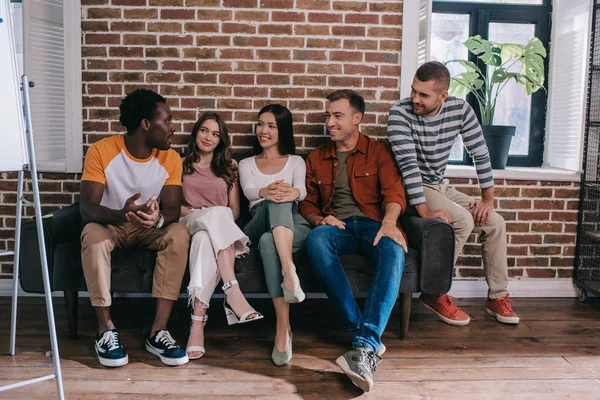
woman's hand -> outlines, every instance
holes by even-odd
[[[295,200],[300,197],[300,190],[286,183],[282,179],[272,183],[267,186],[259,191],[259,196],[263,197],[265,200],[269,200],[277,203],[286,202],[290,202]]]

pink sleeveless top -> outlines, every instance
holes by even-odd
[[[208,168],[201,168],[195,165],[193,174],[184,174],[182,186],[183,198],[183,206],[198,209],[203,207],[220,206],[228,206],[228,195],[227,184],[222,178],[215,176],[210,167]],[[234,159],[234,164],[237,164]]]

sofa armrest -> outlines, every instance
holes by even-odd
[[[79,241],[81,230],[81,218],[79,212],[79,204],[74,204],[68,207],[48,213],[43,216],[43,228],[51,287],[53,289],[53,271],[54,249],[59,245],[68,242]],[[43,293],[43,284],[36,223],[35,217],[22,224],[20,247],[19,275],[21,286],[25,292]]]
[[[420,261],[419,288],[421,292],[431,294],[442,294],[447,292],[451,288],[454,266],[455,233],[453,227],[440,219],[422,218],[415,214],[406,214],[401,217],[401,223],[408,238],[408,243],[410,247],[419,251]]]

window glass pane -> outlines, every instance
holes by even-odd
[[[462,43],[467,40],[469,32],[470,16],[466,14],[432,13],[431,52],[430,60],[444,62],[456,59],[468,59],[468,50]],[[463,160],[463,143],[459,135],[452,148],[450,156],[450,160]],[[452,76],[462,72],[461,67],[455,63],[448,66]]]
[[[533,5],[543,5],[545,0],[434,0],[434,2],[445,2],[472,3],[495,4],[512,4]]]
[[[503,125],[516,126],[516,133],[512,140],[509,154],[514,155],[527,155],[529,148],[530,122],[531,110],[531,97],[525,94],[524,87],[511,79],[506,85],[498,98],[496,108],[494,119],[494,125]],[[535,34],[535,24],[504,23],[489,23],[489,40],[500,43],[507,43],[526,44]],[[509,69],[513,72],[520,72],[521,68],[520,62]]]
[[[18,2],[9,3],[10,7],[11,19],[12,24],[14,33],[15,46],[17,55],[18,66],[19,70],[19,75],[23,75],[23,42],[22,19],[22,3]]]

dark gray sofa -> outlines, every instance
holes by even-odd
[[[421,292],[434,294],[448,291],[452,283],[454,250],[454,232],[451,226],[438,219],[422,219],[409,210],[401,219],[401,223],[408,237],[409,250],[399,292],[398,305],[401,313],[399,332],[400,339],[407,335],[410,314],[412,293]],[[53,291],[64,291],[69,333],[72,338],[77,337],[77,316],[78,292],[87,290],[81,265],[80,246],[81,221],[78,203],[57,211],[43,220],[51,287]],[[114,293],[151,293],[154,262],[156,255],[154,251],[139,249],[117,250],[112,253],[112,268],[111,287]],[[20,270],[20,284],[24,291],[32,293],[43,293],[41,270],[35,221],[31,219],[23,224],[21,241]],[[257,251],[252,251],[248,256],[236,260],[235,268],[237,277],[244,293],[267,293],[260,257]],[[366,258],[359,256],[342,256],[342,262],[356,297],[366,297],[373,272]],[[304,251],[295,254],[295,260],[303,289],[307,293],[323,293],[322,289],[314,277]],[[248,218],[247,203],[244,198],[242,205],[243,214],[238,222],[242,223]],[[181,285],[184,293],[188,278],[187,273]]]

